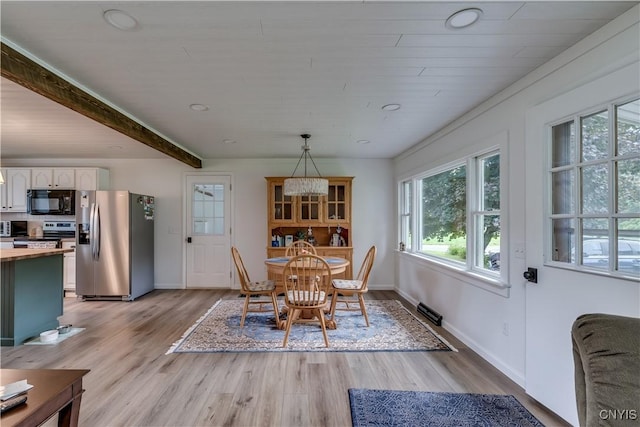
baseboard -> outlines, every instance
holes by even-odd
[[[155,283],[154,285],[154,289],[165,289],[169,290],[178,289],[185,289],[185,287],[183,284],[171,283]]]

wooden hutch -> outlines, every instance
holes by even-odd
[[[352,277],[353,252],[351,226],[351,190],[353,177],[323,177],[329,180],[329,190],[327,196],[284,196],[284,181],[287,177],[266,177],[267,185],[268,221],[267,228],[267,257],[271,258],[285,256],[286,236],[290,236],[294,241],[302,237],[309,242],[308,230],[311,229],[316,250],[318,255],[340,257],[348,260],[350,264],[345,272],[343,277]],[[281,278],[269,272],[269,279],[277,281],[280,286]],[[338,240],[339,246],[331,246],[332,240]],[[340,232],[338,238],[331,239],[333,235],[337,233],[339,226]]]

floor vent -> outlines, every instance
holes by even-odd
[[[441,326],[443,316],[438,313],[427,306],[421,302],[417,305],[417,311],[423,315],[433,323],[438,326]]]

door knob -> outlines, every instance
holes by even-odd
[[[537,283],[537,269],[535,268],[530,268],[530,267],[523,273],[523,277],[528,281],[533,283]]]
[[[187,243],[192,243],[192,237],[187,237]]]

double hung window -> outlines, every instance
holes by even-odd
[[[428,171],[401,182],[399,188],[399,226],[400,246],[413,253],[457,269],[481,274],[497,280],[500,276],[500,239],[501,235],[500,196],[500,153],[496,149],[470,156],[436,169]]]

